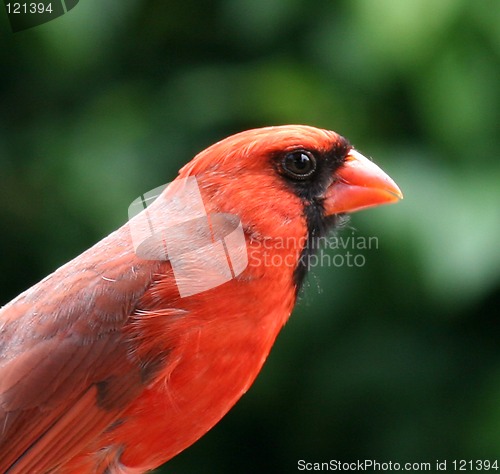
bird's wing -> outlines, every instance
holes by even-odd
[[[70,459],[119,417],[129,403],[138,396],[152,375],[151,363],[135,356],[131,341],[125,338],[122,330],[137,302],[153,282],[162,262],[140,260],[133,253],[126,238],[117,231],[24,293],[0,310],[0,473],[46,472]]]

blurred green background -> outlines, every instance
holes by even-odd
[[[367,263],[361,267],[319,268],[310,276],[293,317],[282,332],[260,377],[247,395],[208,435],[157,472],[212,473],[296,472],[298,459],[314,461],[371,459],[404,462],[500,458],[500,247],[500,157],[500,5],[497,0],[377,0],[241,0],[195,1],[83,0],[70,12],[48,24],[12,34],[6,14],[0,13],[0,224],[1,266],[0,305],[6,302],[126,221],[128,205],[140,194],[173,179],[179,167],[207,145],[242,129],[275,124],[304,123],[338,131],[391,175],[406,194],[403,203],[354,215],[344,236],[377,236],[378,249],[359,250]]]

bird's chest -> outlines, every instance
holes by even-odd
[[[295,292],[290,290],[291,272],[283,272],[270,278],[265,274],[258,275],[249,271],[239,280],[235,279],[206,293],[203,299],[186,301],[186,317],[174,319],[168,329],[171,335],[172,347],[166,367],[125,414],[128,421],[116,430],[116,439],[127,440],[121,461],[130,466],[150,464],[152,453],[156,453],[156,461],[164,462],[194,442],[216,424],[248,389],[260,370],[279,331],[291,313],[295,299]],[[139,429],[134,429],[135,424],[149,427],[146,437]]]

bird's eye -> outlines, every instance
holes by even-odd
[[[300,180],[308,178],[315,172],[317,164],[314,155],[308,151],[300,150],[287,153],[282,160],[282,167],[285,174],[292,178]]]

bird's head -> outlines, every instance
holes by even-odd
[[[314,240],[325,236],[329,230],[337,226],[345,214],[366,208],[396,202],[403,195],[393,180],[371,161],[355,151],[346,139],[334,132],[301,125],[269,127],[246,131],[229,137],[213,145],[200,153],[180,171],[180,178],[195,176],[208,214],[221,213],[236,215],[241,221],[248,245],[260,248],[272,249],[273,255],[279,252],[295,265],[295,280],[299,288],[306,271],[303,257],[319,247]]]
[[[180,177],[195,176],[201,189],[208,212],[225,212],[235,214],[239,216],[247,232],[270,238],[281,238],[285,236],[322,235],[338,221],[337,216],[366,208],[396,202],[403,195],[393,180],[376,165],[355,150],[347,140],[335,132],[302,125],[288,125],[262,128],[246,131],[229,137],[211,146],[199,154],[181,170]]]

